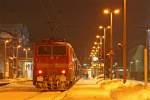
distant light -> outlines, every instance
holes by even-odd
[[[97,47],[93,46],[93,50],[94,49]]]
[[[38,73],[41,74],[42,74],[42,70],[39,70]]]
[[[18,45],[17,48],[20,48],[21,46],[22,45]]]
[[[98,57],[93,57],[92,60],[94,61],[98,61]]]
[[[107,25],[107,29],[110,29],[112,27],[108,26]]]
[[[23,50],[26,51],[25,47]]]
[[[104,26],[99,26],[99,29],[102,29],[103,27]]]
[[[102,45],[102,42],[100,42],[100,45]]]
[[[97,42],[94,42],[95,45],[97,45]]]
[[[92,53],[93,52],[96,50],[92,49]]]
[[[116,44],[120,47],[122,47],[122,43],[120,42],[119,42]]]
[[[104,63],[100,63],[102,64],[99,66],[104,67]]]
[[[100,50],[96,49],[96,53],[97,52]]]
[[[83,66],[87,66],[86,62],[85,64],[84,62]]]
[[[105,39],[105,36],[102,36],[103,39]]]
[[[140,60],[135,60],[136,63],[140,62],[138,61]]]
[[[67,72],[64,70],[62,70],[61,73],[64,74]]]
[[[117,63],[116,61],[114,64],[115,66],[119,64]]]
[[[26,49],[29,51],[32,49],[28,48]]]
[[[8,43],[9,41],[10,40],[6,40],[5,43]]]
[[[130,64],[133,64],[135,62],[131,61]]]
[[[104,14],[107,14],[111,12],[107,9],[105,9],[104,12]]]
[[[96,38],[100,38],[99,34],[98,36],[97,34]]]
[[[13,57],[9,57],[9,59],[13,60]]]
[[[114,11],[115,15],[116,14],[120,13],[120,11],[121,10],[117,9],[115,10]]]
[[[108,53],[105,55],[109,56],[111,54]]]

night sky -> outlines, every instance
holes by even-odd
[[[73,46],[78,57],[83,60],[83,59],[88,57],[89,55],[89,51],[92,45],[95,40],[96,33],[100,33],[100,30],[98,30],[98,26],[101,25],[109,25],[109,17],[106,15],[102,14],[103,9],[108,8],[118,8],[122,9],[120,15],[114,16],[114,33],[115,43],[121,39],[122,39],[122,25],[123,9],[122,4],[123,6],[123,0],[0,0],[0,24],[22,24],[26,25],[31,33],[31,41],[33,42],[49,37],[66,38],[72,45]],[[145,42],[145,36],[146,32],[144,27],[142,26],[149,25],[150,25],[150,0],[127,0],[127,41],[128,55],[129,55],[134,52],[135,48],[140,44],[144,44]],[[130,56],[127,57],[130,58]]]

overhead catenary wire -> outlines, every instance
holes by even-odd
[[[58,37],[57,33],[60,33],[58,34],[63,33],[64,33],[65,37],[68,38],[69,38],[68,33],[67,35],[65,30],[64,32],[64,28],[62,27],[64,27],[62,23],[62,19],[61,21],[62,16],[60,12],[58,12],[58,8],[56,7],[55,6],[54,1],[52,0],[48,0],[47,4],[49,5],[47,6],[52,8],[49,9],[55,11],[51,13],[54,15],[50,15],[48,11],[48,8],[46,10],[46,6],[42,0],[38,0],[40,1],[41,8],[48,22],[49,30],[49,34],[50,32],[53,38],[57,38]],[[57,32],[60,30],[61,30],[61,32]],[[54,18],[56,19],[53,19]]]
[[[62,34],[63,32],[65,36],[68,40],[69,38],[68,34],[66,30],[64,30],[64,27],[67,27],[63,25],[66,25],[64,24],[62,18],[61,20],[62,16],[62,13],[61,13],[59,8],[55,6],[57,5],[54,4],[54,0],[49,0],[49,5],[51,5],[52,9],[56,10],[55,11],[55,15],[57,15],[55,17],[58,22],[56,23],[55,24],[57,29],[56,32],[58,32],[58,30],[62,30],[61,31],[60,33]],[[59,28],[59,29],[58,29],[58,28]]]
[[[52,21],[51,20],[50,16],[44,4],[43,0],[39,0],[40,5],[43,12],[48,22],[48,28],[49,26],[48,30],[50,34],[51,33],[54,37],[55,34],[52,32],[52,26],[50,25]]]

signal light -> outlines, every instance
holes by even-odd
[[[61,73],[64,74],[67,72],[64,70],[62,70]]]
[[[39,70],[38,73],[41,74],[42,74],[42,70]]]

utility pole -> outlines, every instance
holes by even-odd
[[[112,72],[113,60],[114,55],[113,44],[114,41],[113,40],[114,33],[113,35],[113,30],[112,17],[112,13],[111,11],[110,19],[111,23],[110,21],[110,28],[111,26],[110,33],[110,54],[111,52],[110,57],[110,79],[112,79]]]
[[[127,58],[126,49],[126,0],[124,0],[124,14],[123,27],[123,83],[126,83],[126,71],[127,63],[126,65],[127,60],[126,62]]]
[[[147,48],[145,48],[144,51],[144,79],[145,83],[144,81],[145,85],[145,88],[147,86],[148,78],[148,72],[147,74],[148,70],[147,65],[148,67],[147,63],[148,61],[147,52]]]

